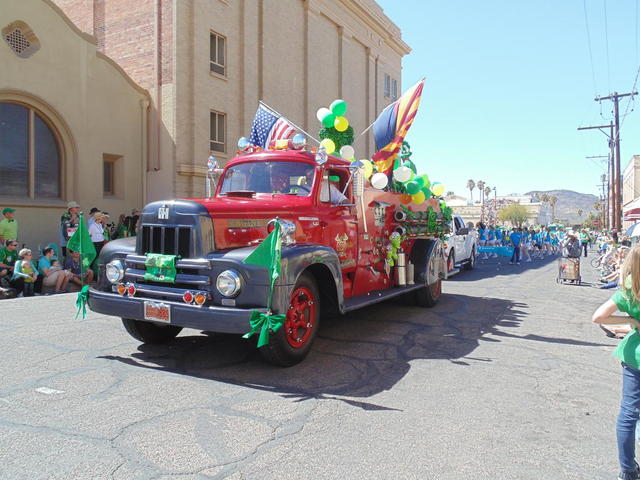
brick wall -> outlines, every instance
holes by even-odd
[[[94,35],[97,40],[99,50],[114,60],[141,86],[148,89],[153,89],[157,81],[155,77],[156,48],[154,28],[157,2],[160,9],[160,19],[161,49],[160,53],[161,69],[161,83],[171,83],[173,79],[172,64],[173,21],[172,0],[101,0],[54,0],[80,29]]]

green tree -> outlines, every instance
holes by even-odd
[[[578,209],[577,212],[578,216],[581,217],[582,217],[582,216],[584,212],[582,209]]]
[[[558,221],[555,218],[555,206],[559,197],[551,195],[550,197],[549,195],[549,203],[552,209],[552,217],[554,218],[554,222]]]
[[[527,210],[524,206],[517,204],[512,204],[502,209],[498,213],[498,218],[503,222],[507,221],[511,222],[513,226],[521,227],[524,222],[528,220],[528,214]]]
[[[492,191],[491,187],[487,186],[486,186],[484,190],[485,197],[488,198],[490,195]]]

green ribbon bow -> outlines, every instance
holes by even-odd
[[[146,269],[144,277],[145,280],[169,283],[175,283],[175,279],[177,273],[175,264],[177,257],[176,255],[164,255],[162,254],[146,253],[145,264]]]
[[[272,315],[270,312],[264,313],[257,311],[253,311],[250,318],[250,322],[251,330],[242,337],[245,338],[249,338],[256,333],[260,331],[257,347],[259,348],[269,343],[269,336],[270,332],[275,332],[282,327],[286,316],[284,314]]]
[[[76,302],[77,312],[75,318],[76,320],[82,310],[82,320],[86,319],[87,311],[86,313],[89,293],[89,285],[84,285],[77,295]]]

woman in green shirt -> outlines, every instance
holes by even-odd
[[[621,406],[616,426],[618,453],[621,471],[618,480],[636,480],[640,478],[640,468],[635,461],[635,431],[640,413],[640,336],[638,332],[640,315],[640,245],[636,245],[629,253],[621,269],[620,278],[625,279],[620,288],[614,295],[597,309],[592,318],[593,322],[603,325],[631,324],[632,329],[619,344],[612,354],[622,361],[623,384]],[[629,317],[613,315],[617,310],[627,313]]]

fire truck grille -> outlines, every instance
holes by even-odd
[[[177,255],[183,258],[190,258],[192,250],[192,228],[188,227],[142,226],[142,235],[141,244],[143,253],[154,253],[172,255]]]

